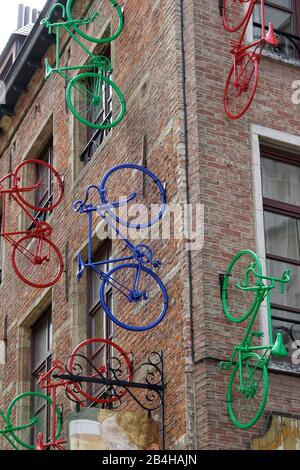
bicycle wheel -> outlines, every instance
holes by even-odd
[[[67,88],[66,95],[67,105],[76,118],[83,124],[91,128],[98,129],[108,129],[117,125],[123,118],[126,112],[126,103],[122,93],[115,83],[105,76],[101,77],[98,73],[87,72],[78,75],[71,80]],[[102,96],[110,96],[109,100],[104,100]]]
[[[156,175],[146,168],[133,164],[121,164],[110,169],[103,178],[100,185],[101,203],[110,207],[109,214],[115,221],[129,228],[139,229],[150,227],[162,218],[166,207],[166,193],[163,185]],[[127,204],[123,203],[127,200]]]
[[[16,191],[16,195],[23,204],[33,210],[41,212],[53,210],[61,201],[64,192],[61,178],[57,171],[49,164],[45,161],[35,159],[33,160],[26,160],[16,167],[13,177],[13,190]],[[34,191],[18,192],[20,189],[35,187]]]
[[[121,33],[123,29],[123,15],[121,7],[118,4],[116,0],[108,0],[112,5],[108,5],[99,12],[96,10],[95,5],[91,4],[90,0],[82,0],[79,2],[76,0],[69,0],[66,7],[67,16],[69,21],[75,21],[90,18],[96,13],[98,13],[94,20],[90,22],[89,27],[85,24],[79,25],[73,24],[72,27],[82,37],[92,42],[99,43],[105,43],[110,42],[117,38]],[[112,11],[112,6],[115,10],[118,17],[118,25],[114,28],[114,33],[109,36],[98,38],[99,34],[110,19]]]
[[[21,446],[27,449],[33,450],[36,448],[36,444],[30,444],[32,437],[32,431],[36,436],[40,431],[45,432],[46,422],[46,417],[42,413],[31,416],[24,425],[17,424],[16,419],[17,414],[15,407],[19,400],[26,399],[27,403],[26,409],[30,409],[31,404],[30,400],[37,400],[33,409],[41,409],[44,401],[46,401],[48,406],[52,406],[52,401],[50,397],[40,392],[26,392],[16,397],[11,403],[8,408],[7,415],[7,425],[13,430],[9,432],[10,436]],[[56,405],[56,432],[55,439],[58,439],[62,430],[62,415],[60,409]],[[27,433],[23,430],[28,429]],[[50,445],[51,441],[46,444]],[[24,439],[26,434],[26,440]]]
[[[67,369],[70,374],[87,376],[101,379],[120,380],[129,382],[132,381],[132,369],[130,359],[126,352],[116,344],[110,340],[101,338],[93,338],[80,343],[74,350],[67,363]],[[68,385],[66,390],[70,399],[82,403],[87,400],[93,403],[112,403],[120,400],[128,391],[120,386],[101,384],[90,384],[78,382]]]
[[[223,24],[225,29],[230,32],[236,32],[242,27],[245,22],[247,17],[248,11],[251,6],[252,0],[223,0],[222,10],[222,14]]]
[[[258,275],[262,274],[261,264],[256,254],[250,250],[242,250],[233,258],[228,267],[224,279],[222,290],[222,302],[224,313],[231,322],[238,323],[243,321],[252,313],[259,295],[258,291],[245,291],[238,287],[245,285],[245,278],[246,272],[251,263],[253,263],[253,268]],[[257,285],[258,280],[253,272],[249,271],[247,283],[248,287],[253,287]]]
[[[122,265],[116,266],[106,274],[100,286],[100,299],[103,309],[112,321],[122,328],[131,331],[146,331],[156,326],[161,322],[165,315],[168,307],[168,298],[166,289],[161,280],[155,273],[145,266],[130,263]],[[138,280],[135,294],[133,287],[137,278]]]
[[[25,283],[33,287],[42,288],[51,286],[57,283],[61,276],[63,271],[63,260],[60,251],[51,240],[38,236],[28,235],[17,241],[13,248],[11,258],[13,268],[20,279]]]
[[[244,429],[251,427],[258,421],[264,409],[268,393],[268,371],[265,363],[261,361],[261,357],[255,353],[248,353],[243,357],[240,370],[239,363],[236,364],[229,380],[227,398],[228,413],[233,423],[239,428]],[[241,385],[240,378],[241,376],[244,389],[241,391]]]
[[[238,58],[237,57],[235,64],[236,72],[234,72],[234,64],[232,65],[225,85],[224,102],[225,110],[229,118],[234,120],[240,118],[248,109],[252,102],[257,88],[258,80],[258,57],[249,52],[246,52]]]

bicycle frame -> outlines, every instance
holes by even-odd
[[[33,230],[26,230],[11,232],[6,232],[6,199],[8,195],[20,206],[22,210],[31,221],[35,227],[34,232],[36,234],[51,234],[52,229],[50,228],[49,224],[42,222],[38,222],[29,211],[15,195],[15,194],[29,192],[38,189],[39,184],[26,188],[10,189],[4,189],[1,184],[15,175],[11,172],[0,180],[0,198],[2,198],[2,221],[0,229],[0,236],[6,239],[11,245],[15,244],[11,237],[13,236],[31,234]]]
[[[96,271],[102,279],[107,274],[99,269],[97,268],[104,265],[114,264],[120,262],[128,261],[132,260],[136,261],[139,266],[143,264],[152,264],[153,267],[157,267],[161,264],[159,260],[154,260],[152,251],[149,246],[144,244],[136,246],[127,239],[122,233],[118,227],[114,224],[109,216],[110,212],[110,209],[123,206],[135,197],[133,193],[126,201],[122,201],[114,205],[106,205],[94,206],[91,204],[87,204],[89,193],[91,189],[96,189],[100,197],[100,190],[95,184],[88,187],[86,194],[86,198],[84,202],[78,201],[82,205],[79,208],[79,213],[88,213],[88,259],[87,263],[84,263],[79,253],[79,270],[77,276],[81,278],[86,267]],[[129,256],[96,262],[93,261],[92,239],[93,235],[93,212],[98,212],[103,220],[105,220],[108,224],[125,243],[125,246],[133,253]],[[137,287],[139,276],[139,269],[133,287],[133,291],[137,291],[136,287]],[[110,282],[117,288],[119,288],[112,283],[115,281],[111,280]],[[148,252],[143,251],[139,251],[142,249],[147,250]],[[77,203],[74,204],[75,208]]]

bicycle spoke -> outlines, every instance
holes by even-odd
[[[105,278],[101,290],[101,300],[106,313],[121,327],[136,330],[148,329],[148,326],[152,327],[159,323],[165,314],[167,306],[162,290],[154,273],[143,266],[139,266],[136,264],[130,264],[118,266],[112,269],[110,276],[113,277],[115,284],[125,286],[130,296],[124,296],[124,293],[114,286],[112,290],[112,302],[110,305],[106,299],[111,283],[107,283]]]
[[[247,353],[242,360],[241,365],[237,364],[230,378],[229,387],[229,393],[228,408],[230,416],[234,423],[241,428],[246,428],[252,426],[259,418],[264,408],[267,396],[268,386],[267,368],[263,362],[261,362],[261,357],[257,354],[251,353]],[[242,382],[240,382],[240,371],[242,374]]]
[[[52,242],[46,238],[36,237],[28,235],[17,242],[14,246],[12,256],[13,267],[20,278],[26,283],[35,287],[45,287],[57,282],[62,273],[63,267],[62,257],[58,250]]]

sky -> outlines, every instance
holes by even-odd
[[[40,11],[46,3],[46,0],[9,0],[5,1],[5,5],[6,6],[2,5],[0,19],[0,54],[3,49],[10,35],[13,32],[17,29],[17,23],[18,5],[23,3],[25,6],[29,6],[32,8],[36,8]]]

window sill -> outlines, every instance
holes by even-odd
[[[74,188],[81,182],[85,175],[89,170],[90,166],[89,164],[96,158],[97,158],[98,154],[103,150],[110,140],[113,133],[112,130],[111,130],[100,145],[96,150],[89,161],[85,164],[78,174],[73,180],[73,188]],[[76,157],[73,158],[79,158],[78,154]],[[99,183],[100,185],[100,180]]]
[[[282,363],[282,364],[270,362],[268,369],[272,372],[277,373],[291,375],[296,376],[300,376],[300,364],[298,365],[286,364]]]
[[[300,60],[293,59],[283,55],[275,53],[270,51],[265,50],[262,52],[262,56],[277,61],[284,63],[291,66],[300,67]]]

